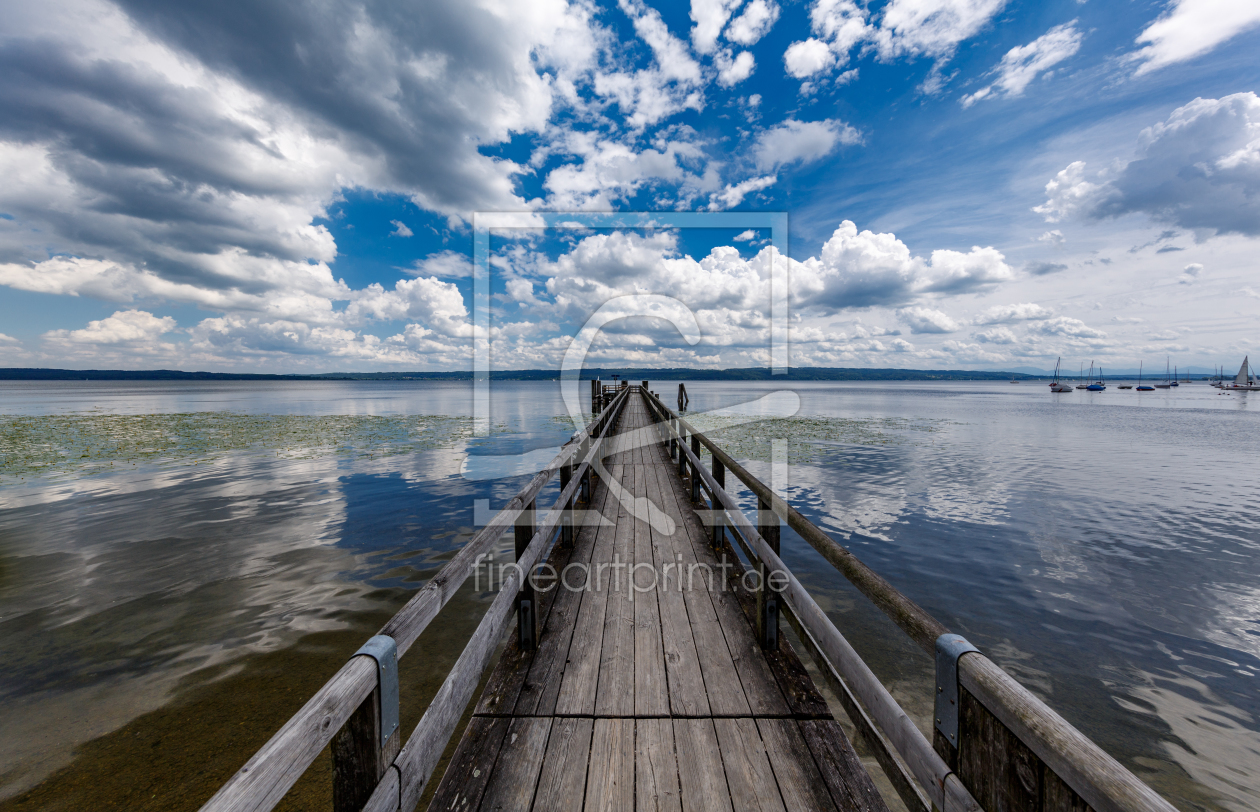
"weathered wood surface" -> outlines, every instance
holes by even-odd
[[[557,572],[574,563],[590,567],[589,588],[577,592],[560,587],[538,595],[540,633],[535,651],[521,651],[513,633],[489,678],[469,726],[437,790],[430,810],[545,809],[668,810],[686,812],[708,810],[887,809],[789,643],[781,637],[777,649],[765,653],[757,642],[752,595],[735,591],[736,557],[727,543],[714,550],[712,529],[701,522],[690,489],[651,424],[648,408],[635,394],[623,410],[589,507],[603,522],[578,526],[572,545],[554,547],[547,561]],[[577,571],[570,572],[571,585],[582,581]]]

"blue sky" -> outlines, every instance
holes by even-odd
[[[638,292],[671,295],[695,313],[704,339],[692,347],[666,322],[632,318],[605,331],[588,364],[735,367],[768,365],[770,269],[783,262],[790,291],[792,365],[929,368],[1052,368],[1055,358],[1125,368],[1171,355],[1185,366],[1235,365],[1254,349],[1260,294],[1260,6],[1240,0],[1005,2],[1001,0],[775,0],[452,2],[402,3],[74,1],[0,6],[0,343],[11,366],[302,371],[471,368],[474,334],[470,269],[473,212],[782,210],[790,216],[789,256],[779,256],[762,235],[720,230],[493,234],[491,362],[502,368],[555,368],[584,320],[610,299]]]

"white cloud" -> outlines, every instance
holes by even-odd
[[[19,340],[11,336],[5,335],[7,334],[0,333],[0,343],[9,344],[16,344],[21,343]]]
[[[1035,303],[1018,303],[1014,304],[993,306],[978,314],[972,323],[980,325],[1006,324],[1020,321],[1048,319],[1053,315],[1053,311]]]
[[[390,222],[395,228],[395,229],[390,236],[408,237],[414,236],[412,230],[405,224],[401,221],[397,220],[391,220]]]
[[[1041,242],[1046,242],[1056,246],[1062,245],[1066,240],[1066,238],[1060,229],[1053,229],[1045,232],[1036,239]],[[1047,186],[1047,192],[1051,188]]]
[[[717,41],[733,12],[743,0],[691,0],[690,9],[690,17],[693,22],[691,33],[692,44],[698,53],[709,54],[715,50]]]
[[[1016,343],[1017,339],[1014,333],[1006,327],[997,327],[989,330],[977,332],[972,334],[972,338],[981,343],[1008,345]]]
[[[743,81],[751,75],[755,67],[755,60],[751,52],[743,51],[732,60],[725,52],[720,52],[716,61],[719,68],[718,83],[723,87],[730,87]]]
[[[1141,75],[1172,64],[1188,60],[1206,53],[1235,36],[1260,24],[1260,4],[1230,0],[1172,0],[1167,12],[1147,27],[1135,40],[1138,45],[1146,45],[1130,57],[1141,62],[1135,74]]]
[[[733,238],[733,241],[738,242],[747,242],[756,239],[758,235],[756,231],[749,229],[751,230],[746,230],[740,233]]]
[[[1047,199],[1045,203],[1032,209],[1033,211],[1044,215],[1047,222],[1053,223],[1079,214],[1092,208],[1102,185],[1085,180],[1085,161],[1075,161],[1059,173],[1045,185]],[[1054,242],[1055,231],[1047,231],[1039,240]]]
[[[732,42],[745,46],[752,46],[768,33],[778,19],[780,12],[779,6],[772,0],[752,0],[745,7],[743,13],[732,22],[726,32],[725,37]]]
[[[1048,32],[1029,44],[1012,48],[990,73],[997,75],[996,81],[961,99],[962,105],[967,108],[979,100],[997,95],[1008,96],[1020,96],[1035,78],[1078,52],[1082,37],[1074,21],[1051,28]]]
[[[873,39],[882,58],[889,59],[903,55],[914,56],[923,55],[940,59],[951,57],[959,43],[979,33],[1005,5],[1005,0],[891,0],[885,8]]]
[[[842,121],[830,119],[811,122],[805,122],[790,119],[760,133],[753,151],[756,165],[761,171],[771,171],[781,166],[797,162],[808,163],[829,155],[840,144],[849,145],[862,142],[862,136],[859,131]]]
[[[787,73],[795,78],[802,79],[811,77],[832,67],[836,61],[831,49],[825,42],[812,38],[803,41],[792,43],[784,54],[784,63]]]
[[[928,260],[912,255],[908,247],[892,233],[877,234],[868,230],[859,232],[853,221],[842,222],[822,248],[819,257],[791,263],[791,271],[795,298],[799,306],[830,312],[844,308],[905,305],[922,296],[949,296],[989,289],[1014,277],[1002,254],[991,247],[975,247],[967,253],[943,249],[933,251]]]
[[[1075,216],[1099,219],[1137,212],[1147,213],[1153,220],[1195,230],[1201,237],[1214,232],[1260,236],[1260,97],[1251,91],[1218,99],[1197,99],[1175,110],[1168,119],[1144,130],[1139,137],[1138,157],[1120,168],[1102,173],[1096,182],[1086,179],[1084,161],[1073,162],[1046,185],[1047,201],[1034,209],[1051,222]]]
[[[959,324],[942,311],[925,307],[915,306],[897,310],[897,317],[910,326],[912,333],[950,333],[959,330]]]
[[[1029,329],[1047,336],[1060,336],[1072,338],[1092,339],[1105,338],[1107,333],[1090,327],[1080,320],[1068,317],[1058,317],[1041,322]]]
[[[157,317],[147,311],[130,310],[116,312],[106,319],[90,321],[86,328],[78,330],[55,330],[44,334],[44,338],[57,343],[80,344],[127,344],[150,345],[163,335],[177,329],[176,319],[168,317]]]
[[[728,185],[721,191],[711,195],[708,210],[717,211],[731,208],[740,204],[748,194],[767,188],[775,183],[777,179],[773,174],[757,178],[753,178],[736,184]]]
[[[413,275],[423,275],[450,278],[465,278],[472,275],[472,263],[467,255],[453,250],[445,250],[430,255],[421,260],[417,260],[406,272]]]

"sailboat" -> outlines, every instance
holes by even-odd
[[[1170,381],[1170,386],[1175,387],[1179,386],[1177,369],[1174,365],[1174,373],[1172,378]]]
[[[1256,391],[1260,391],[1260,385],[1252,375],[1249,366],[1249,357],[1245,357],[1239,370],[1232,383],[1224,384],[1221,388],[1227,390]]]
[[[1088,385],[1084,382],[1083,363],[1082,361],[1079,381],[1078,385],[1076,385],[1075,389],[1086,389]],[[1092,375],[1092,363],[1091,365],[1091,377]]]
[[[1099,378],[1085,388],[1090,391],[1105,391],[1106,387],[1104,380],[1103,370],[1099,366]],[[1092,374],[1092,364],[1091,367],[1091,378]]]
[[[1149,385],[1144,385],[1142,382],[1142,364],[1140,361],[1139,378],[1138,385],[1136,388],[1137,391],[1154,391],[1154,387]]]
[[[1167,358],[1166,361],[1166,371],[1165,380],[1161,383],[1157,383],[1153,386],[1157,389],[1169,389],[1172,385],[1169,374]]]
[[[1072,392],[1072,387],[1060,379],[1060,371],[1061,357],[1056,360],[1056,366],[1053,380],[1049,385],[1052,393]]]

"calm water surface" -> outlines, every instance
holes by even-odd
[[[819,446],[808,463],[792,464],[782,488],[800,509],[951,628],[967,637],[1182,809],[1249,810],[1260,803],[1260,393],[1222,395],[1201,382],[1166,392],[1048,393],[1044,384],[971,383],[796,384],[803,416],[931,420],[933,432],[889,432],[890,443]],[[523,478],[483,479],[488,456],[552,448],[568,437],[557,383],[502,383],[492,389],[494,436],[418,453],[377,459],[331,455],[292,460],[261,452],[231,453],[196,464],[144,465],[116,474],[0,482],[0,808],[196,808],[390,615],[470,537],[485,506],[498,507],[522,485]],[[235,412],[257,414],[468,416],[472,411],[469,385],[424,382],[198,383],[57,383],[0,383],[0,414]],[[926,731],[931,710],[931,662],[800,540],[785,530],[785,558]],[[464,589],[403,662],[405,726],[410,729],[492,597]],[[687,384],[694,411],[730,405],[779,387],[741,382]],[[317,766],[295,789],[291,808],[318,808],[328,796],[326,775]],[[748,469],[769,480],[769,461],[754,459]]]

